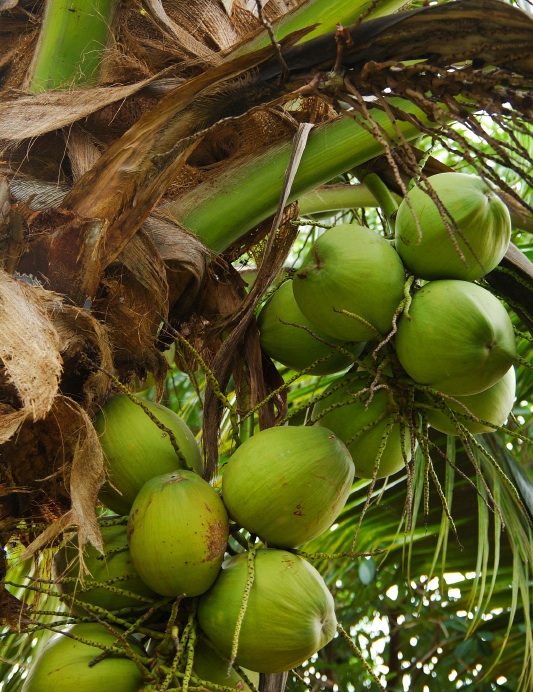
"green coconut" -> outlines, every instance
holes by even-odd
[[[164,596],[196,596],[206,591],[216,579],[223,560],[229,533],[229,522],[226,510],[217,492],[205,481],[193,472],[181,470],[153,478],[144,485],[134,501],[128,521],[128,541],[132,561],[139,575],[151,589]]]
[[[293,280],[294,297],[301,311],[314,326],[330,336],[341,340],[360,342],[375,339],[380,335],[385,335],[391,330],[393,316],[403,298],[405,271],[399,256],[390,243],[377,233],[367,228],[354,224],[342,224],[328,230],[316,241]],[[342,314],[339,310],[348,311],[351,315]]]
[[[468,431],[473,434],[492,432],[498,427],[504,424],[512,410],[515,398],[516,384],[516,375],[512,366],[504,376],[493,385],[480,393],[468,396],[458,396],[451,399],[442,399],[441,403],[455,413],[461,414],[456,417]],[[441,432],[452,435],[456,435],[460,433],[452,418],[440,408],[430,408],[426,410],[428,424]],[[464,414],[472,418],[463,418]]]
[[[466,281],[456,280],[441,280],[428,283],[415,293],[408,316],[402,316],[399,321],[395,341],[396,351],[401,364],[409,376],[416,382],[452,396],[476,394],[492,386],[508,371],[516,357],[516,346],[513,328],[510,318],[503,304],[486,289]]]
[[[54,578],[61,593],[73,596],[83,604],[93,605],[111,611],[119,609],[145,605],[158,597],[144,582],[138,575],[132,562],[127,543],[127,527],[123,525],[102,525],[101,530],[104,546],[103,555],[94,546],[88,545],[83,555],[83,560],[88,574],[83,576],[80,564],[77,534],[58,550],[54,558]],[[73,612],[86,616],[86,610],[80,605],[73,605]],[[106,583],[112,587],[113,592],[101,585]]]
[[[303,558],[283,550],[263,549],[257,551],[255,559],[255,574],[239,636],[236,664],[261,673],[275,673],[289,670],[301,664],[330,641],[336,633],[336,619],[333,599],[318,571]],[[212,588],[199,599],[197,615],[200,626],[211,641],[226,657],[230,658],[237,619],[247,581],[247,554],[243,553],[227,559],[218,578]]]
[[[328,357],[325,361],[314,366],[307,374],[313,375],[323,375],[337,372],[350,366],[363,350],[365,343],[349,344],[330,337],[320,330],[317,330],[303,314],[297,304],[293,294],[292,281],[286,281],[277,289],[264,306],[258,316],[258,325],[260,332],[260,341],[263,351],[273,359],[296,371],[304,370],[320,358]],[[347,357],[319,339],[339,344],[352,353],[352,357]]]
[[[125,655],[114,654],[107,656],[94,665],[88,665],[103,652],[102,647],[116,646],[125,648],[123,643],[100,623],[75,624],[64,631],[70,636],[59,633],[53,636],[47,643],[32,665],[22,687],[22,692],[89,692],[102,692],[107,689],[116,692],[137,692],[143,685],[142,675],[135,662]],[[144,656],[144,649],[132,639],[127,641],[136,654]],[[95,643],[90,645],[72,638],[73,635]]]
[[[102,503],[118,514],[127,515],[137,494],[146,481],[155,476],[171,472],[183,466],[172,445],[169,435],[158,427],[143,410],[126,395],[118,394],[109,399],[94,421],[106,459],[109,482],[105,484],[99,496]],[[157,419],[173,432],[179,448],[189,467],[202,474],[202,459],[199,447],[191,431],[182,419],[171,410],[159,404],[146,400],[141,401]]]
[[[350,491],[354,475],[354,469],[350,455],[344,444],[329,429],[306,426],[285,426],[265,429],[247,440],[236,450],[224,468],[222,482],[222,497],[231,517],[242,527],[274,546],[286,548],[296,547],[318,536],[331,526],[344,506]]]
[[[382,478],[393,474],[405,468],[405,464],[410,461],[412,454],[410,430],[404,428],[402,435],[402,426],[396,415],[388,392],[383,389],[377,389],[371,398],[368,389],[372,379],[365,373],[357,372],[347,374],[336,380],[324,390],[324,398],[313,406],[312,416],[316,426],[322,426],[333,431],[346,445],[352,457],[356,477],[372,478],[377,466],[376,478]],[[389,425],[391,426],[383,448],[384,435]],[[381,457],[377,460],[382,447]]]
[[[194,651],[193,673],[201,680],[244,692],[250,692],[250,688],[245,682],[243,678],[238,671],[231,667],[229,659],[222,656],[208,640],[202,637],[197,640]],[[242,670],[255,687],[259,687],[259,673],[244,669]]]
[[[429,194],[418,187],[413,187],[399,206],[395,226],[396,248],[404,264],[413,274],[424,279],[460,279],[472,281],[479,279],[497,266],[505,254],[511,238],[511,224],[509,211],[504,203],[480,177],[461,173],[450,172],[433,175],[427,179],[446,211],[445,218]],[[463,256],[460,255],[454,243],[454,238]]]

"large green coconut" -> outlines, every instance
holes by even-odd
[[[508,371],[516,358],[516,346],[512,323],[504,305],[487,290],[469,282],[457,280],[431,281],[414,294],[408,317],[403,315],[399,321],[395,341],[396,351],[401,364],[409,376],[416,382],[453,396],[475,394],[493,385]]]
[[[286,548],[296,547],[319,535],[331,526],[344,506],[350,491],[354,475],[354,469],[350,455],[344,444],[329,429],[306,426],[285,426],[263,430],[247,440],[235,451],[223,471],[222,496],[231,517],[241,526],[270,544]]]
[[[22,692],[102,692],[106,690],[114,692],[138,692],[143,683],[142,675],[134,661],[124,655],[113,654],[105,657],[95,665],[88,665],[103,652],[101,646],[117,646],[125,649],[125,645],[113,634],[99,623],[74,624],[65,630],[70,636],[59,633],[51,638],[30,668],[29,673],[23,684]],[[130,638],[129,643],[137,655],[145,655],[143,649]],[[95,645],[89,645],[72,638],[72,635],[91,641]]]
[[[374,231],[355,224],[343,224],[329,229],[316,241],[293,280],[294,296],[301,311],[316,328],[333,337],[341,340],[360,342],[374,339],[391,331],[394,314],[403,298],[405,271],[399,256],[390,243]],[[340,314],[339,310],[347,311],[356,317]]]
[[[109,482],[105,484],[99,496],[105,505],[118,514],[125,515],[129,513],[132,504],[137,494],[146,481],[155,476],[171,472],[183,466],[172,445],[168,434],[162,430],[150,418],[141,407],[124,394],[119,394],[109,399],[94,421],[106,459]],[[199,447],[191,431],[181,418],[171,410],[159,404],[146,400],[141,401],[157,419],[173,432],[179,448],[189,467],[202,474],[202,459]]]
[[[336,619],[333,599],[322,578],[315,568],[302,558],[283,550],[264,549],[257,551],[255,559],[255,576],[241,628],[236,663],[252,670],[265,673],[283,672],[298,666],[331,640],[336,632]],[[198,600],[198,623],[208,637],[225,656],[230,657],[235,628],[247,580],[247,554],[240,554],[226,560],[219,576],[212,588]]]
[[[327,357],[325,361],[314,366],[307,374],[313,375],[322,375],[337,372],[350,366],[363,350],[365,343],[351,344],[333,339],[317,328],[304,316],[297,304],[293,294],[292,281],[286,281],[272,295],[259,313],[258,320],[261,347],[268,356],[298,372],[312,365],[317,359]],[[339,344],[352,353],[352,358],[344,355],[319,339]]]
[[[446,211],[443,215],[429,194],[418,187],[413,187],[399,206],[395,224],[396,248],[405,265],[413,274],[424,279],[462,279],[472,281],[478,279],[496,267],[505,254],[511,238],[511,224],[509,211],[504,203],[480,177],[460,173],[451,172],[430,176],[428,181]],[[454,244],[453,237],[463,255],[463,259]]]
[[[193,673],[201,680],[206,681],[243,692],[250,692],[250,688],[244,681],[243,677],[231,666],[228,658],[222,657],[209,641],[203,638],[199,638],[196,643],[194,653]],[[259,673],[245,669],[243,671],[251,682],[257,687],[259,686]]]
[[[492,432],[498,427],[504,424],[512,410],[515,398],[516,380],[514,368],[512,366],[504,376],[488,389],[473,395],[442,399],[440,403],[456,414],[459,421],[470,433],[476,434]],[[450,435],[459,435],[460,431],[450,415],[441,408],[430,408],[426,410],[428,423],[437,430]],[[471,418],[464,418],[465,414]]]
[[[164,596],[196,596],[206,591],[216,578],[223,560],[229,533],[229,522],[226,510],[217,492],[205,481],[192,471],[180,471],[155,477],[145,484],[135,499],[128,521],[128,539],[131,558],[139,575],[151,589]]]
[[[403,469],[412,456],[411,439],[410,431],[404,426],[403,431],[389,392],[383,389],[376,389],[371,397],[368,389],[372,380],[366,373],[357,372],[347,374],[336,380],[324,390],[324,398],[315,404],[312,414],[312,419],[317,421],[316,425],[332,430],[347,446],[355,467],[355,476],[363,478],[372,478],[375,472],[377,478],[382,478],[393,474]],[[385,442],[384,435],[388,427],[392,425]]]
[[[151,590],[138,575],[132,562],[127,543],[127,527],[123,525],[102,525],[101,530],[104,546],[103,555],[93,545],[88,545],[83,555],[83,560],[88,574],[83,575],[81,570],[77,534],[58,550],[54,558],[54,574],[57,585],[62,593],[73,596],[82,603],[100,607],[111,611],[119,609],[149,604],[152,599],[157,599],[158,595]],[[86,615],[87,611],[80,605],[74,605],[73,609],[77,614]],[[101,585],[106,583],[112,586],[112,591]],[[135,598],[136,594],[142,598]]]

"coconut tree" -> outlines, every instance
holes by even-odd
[[[533,23],[527,13],[499,0],[461,0],[403,10],[396,0],[351,3],[322,1],[253,3],[198,0],[193,3],[15,2],[0,3],[0,138],[0,229],[2,242],[1,433],[2,544],[7,548],[2,603],[6,689],[19,689],[22,677],[9,668],[27,660],[32,639],[19,633],[47,633],[66,621],[50,579],[50,560],[67,531],[77,530],[78,546],[102,550],[100,493],[108,471],[93,419],[113,394],[141,390],[183,411],[183,399],[202,444],[205,480],[214,482],[234,447],[259,430],[299,420],[328,383],[280,369],[261,351],[255,312],[284,269],[306,245],[302,238],[317,231],[302,219],[354,220],[354,209],[379,207],[381,216],[366,218],[385,237],[393,230],[397,206],[413,179],[440,200],[426,180],[432,173],[467,167],[488,182],[511,212],[514,242],[483,284],[506,303],[519,336],[517,418],[489,439],[424,433],[405,475],[388,482],[374,478],[356,483],[336,528],[305,547],[336,596],[342,628],[320,655],[297,674],[262,674],[259,686],[264,691],[315,684],[311,689],[349,689],[349,684],[383,685],[376,648],[364,653],[357,645],[358,631],[372,637],[367,618],[380,612],[380,633],[389,632],[385,654],[390,689],[401,689],[402,670],[417,690],[435,679],[474,684],[484,676],[491,686],[509,674],[511,689],[531,689],[533,674],[529,592],[531,485],[519,462],[526,457],[531,395],[530,336],[533,323],[533,270],[527,254],[531,220],[530,130]],[[155,602],[133,628],[147,638],[150,628],[143,620],[161,609],[171,633],[192,653],[194,611]],[[187,688],[192,668],[176,655],[167,671],[137,657],[147,685]],[[463,574],[465,584],[453,606],[445,592],[446,574]],[[423,643],[430,627],[437,630],[430,644],[409,655],[410,639]],[[238,267],[253,265],[254,281],[247,285]],[[359,582],[349,576],[357,564]],[[454,230],[441,207],[443,223]]]

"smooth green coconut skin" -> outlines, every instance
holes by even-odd
[[[459,396],[452,399],[443,399],[441,403],[445,404],[454,412],[461,414],[471,414],[480,422],[458,416],[460,423],[472,434],[492,432],[498,427],[504,424],[512,410],[515,398],[516,384],[516,375],[512,366],[504,376],[493,385],[480,393],[468,396]],[[461,432],[449,415],[437,408],[430,408],[426,410],[428,423],[433,427],[441,432],[452,435],[457,435]],[[480,421],[486,421],[493,426],[488,426]]]
[[[516,357],[516,346],[512,323],[503,304],[486,289],[466,281],[456,280],[431,281],[414,294],[408,317],[402,314],[394,342],[399,361],[409,376],[416,382],[453,396],[477,394],[496,383],[511,367]]]
[[[137,692],[143,684],[142,676],[135,662],[125,656],[114,655],[106,657],[91,668],[88,664],[103,652],[97,645],[112,646],[121,646],[120,642],[116,643],[117,638],[102,625],[98,623],[75,624],[64,631],[95,643],[93,647],[62,634],[53,635],[31,667],[22,687],[22,692],[103,692],[108,690],[112,692]],[[129,644],[138,655],[145,655],[144,650],[130,639]]]
[[[451,218],[457,224],[456,229],[448,218],[458,245],[464,256],[463,260],[454,245],[452,238],[439,209],[428,193],[414,186],[398,208],[395,225],[396,248],[405,266],[415,275],[424,279],[459,279],[473,281],[479,279],[497,266],[505,254],[511,238],[511,223],[509,211],[504,203],[480,177],[460,173],[451,172],[430,176],[428,181]]]
[[[284,548],[294,548],[318,536],[331,526],[345,505],[354,477],[354,467],[349,453],[344,444],[330,430],[308,426],[286,426],[265,429],[247,440],[236,450],[223,470],[222,487],[223,500],[231,517],[246,530],[272,545]]]
[[[330,429],[345,443],[352,457],[356,476],[362,478],[372,478],[375,470],[384,432],[393,415],[390,411],[391,403],[388,393],[382,389],[375,391],[371,401],[367,406],[369,396],[368,392],[355,399],[357,393],[369,387],[371,380],[366,373],[348,373],[335,381],[324,390],[325,398],[316,403],[312,412],[312,420],[317,420],[316,425]],[[410,461],[412,454],[409,430],[405,430],[403,437],[403,453],[401,427],[399,422],[393,422],[393,426],[389,434],[378,465],[376,478],[382,478],[393,474],[405,468],[405,464]],[[382,420],[350,442],[351,438],[358,434],[360,430],[372,424],[383,416]]]
[[[250,692],[250,688],[236,670],[230,666],[229,659],[222,657],[215,649],[209,641],[203,638],[199,638],[196,643],[194,651],[193,674],[203,681],[207,681],[219,685],[244,692]],[[259,686],[259,673],[244,669],[245,673],[251,682],[257,687]]]
[[[87,547],[82,558],[89,573],[81,580],[77,534],[54,555],[54,577],[61,593],[73,595],[82,603],[97,606],[111,611],[119,609],[144,605],[147,607],[151,600],[160,598],[143,581],[137,574],[129,552],[127,540],[127,529],[126,525],[108,526],[102,525],[101,530],[104,546],[103,556],[92,544]],[[113,592],[101,587],[92,588],[93,584],[100,584],[108,581],[113,587]],[[73,612],[82,615],[87,615],[87,611],[81,606],[73,605]],[[147,598],[138,599],[127,594],[127,591]],[[61,581],[65,576],[77,581]],[[117,589],[123,590],[124,594],[117,593]]]
[[[359,357],[366,342],[356,344],[339,341],[328,336],[320,330],[316,329],[300,310],[293,295],[292,281],[286,281],[277,289],[264,306],[258,316],[258,325],[260,332],[260,341],[263,351],[273,359],[296,371],[300,371],[312,365],[317,359],[329,356],[327,360],[313,367],[307,374],[318,376],[337,372],[350,366],[355,358]],[[320,339],[340,344],[354,355],[349,358],[318,339]],[[307,327],[311,333],[299,326]]]
[[[157,427],[140,406],[136,404],[124,394],[118,394],[109,399],[94,421],[94,427],[99,434],[101,443],[107,463],[109,482],[105,484],[99,496],[103,504],[118,514],[127,515],[136,496],[146,481],[155,476],[171,472],[182,467],[180,460],[173,448],[168,434]],[[179,448],[190,467],[201,475],[203,468],[201,452],[192,432],[180,417],[171,410],[159,404],[146,400],[141,402],[168,428],[173,432]]]
[[[241,629],[236,664],[252,670],[264,673],[282,672],[296,667],[332,640],[337,629],[333,598],[318,571],[303,558],[282,550],[262,549],[257,551],[255,559],[255,575]],[[198,623],[207,636],[226,657],[230,658],[235,627],[247,579],[247,554],[243,553],[227,559],[217,580],[211,589],[198,600]]]
[[[229,533],[229,522],[226,510],[217,492],[205,481],[193,472],[182,470],[155,477],[145,484],[134,501],[128,521],[128,540],[132,562],[140,576],[151,589],[164,596],[196,596],[205,592],[212,584],[216,578],[223,560]]]
[[[318,238],[293,280],[294,297],[301,311],[316,328],[333,337],[341,340],[359,342],[376,339],[378,335],[385,335],[391,330],[393,316],[403,298],[405,270],[398,254],[384,238],[370,229],[354,224],[342,224],[331,228]],[[335,311],[345,310],[366,320],[373,328],[369,328],[357,319]]]

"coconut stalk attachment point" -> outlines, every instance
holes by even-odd
[[[157,476],[146,483],[139,493],[132,507],[128,522],[128,540],[132,561],[139,575],[152,590],[164,596],[196,596],[206,591],[213,583],[216,578],[223,560],[229,534],[229,522],[226,510],[217,492],[193,471],[180,470],[173,473]]]
[[[406,267],[415,275],[424,279],[459,279],[471,281],[477,280],[496,267],[504,256],[511,238],[511,223],[509,211],[504,203],[480,177],[460,173],[451,172],[429,176],[428,182],[444,209],[440,210],[429,193],[418,187],[413,187],[399,206],[395,224],[397,251]]]
[[[301,311],[316,328],[329,335],[340,340],[360,342],[377,339],[391,331],[394,315],[404,296],[405,271],[399,256],[390,243],[377,233],[368,228],[354,224],[344,224],[330,228],[318,238],[294,278],[293,285],[294,296]]]
[[[105,690],[116,692],[136,692],[142,687],[143,681],[142,675],[136,663],[127,656],[124,643],[100,623],[84,623],[75,625],[65,630],[68,636],[61,633],[54,635],[47,643],[40,654],[31,666],[29,673],[23,684],[22,692],[98,692]],[[124,655],[117,654],[107,655],[94,665],[90,665],[103,651],[102,647],[115,646],[124,650]],[[144,656],[145,652],[134,639],[127,639],[135,655]],[[74,636],[93,642],[93,646],[72,638]]]
[[[416,382],[452,396],[476,394],[490,387],[505,375],[516,359],[516,345],[512,322],[503,304],[487,290],[470,282],[458,280],[441,280],[428,283],[414,294],[409,314],[400,317],[395,338],[395,346],[399,361],[409,376]]]
[[[329,528],[344,507],[353,483],[354,469],[350,455],[344,444],[330,430],[308,426],[286,426],[265,429],[247,440],[236,450],[224,468],[222,482],[222,497],[231,517],[246,530],[272,545],[284,548],[293,548],[313,539]]]
[[[315,425],[331,429],[346,445],[352,457],[356,476],[362,478],[383,478],[402,470],[412,457],[411,435],[409,429],[399,420],[392,404],[390,392],[380,388],[371,394],[369,388],[373,379],[365,373],[353,372],[345,375],[335,381],[324,390],[324,398],[316,403],[312,412],[312,420],[316,420]]]
[[[258,315],[258,322],[261,346],[265,353],[275,360],[296,371],[300,371],[309,367],[318,359],[328,357],[324,361],[314,366],[307,374],[312,375],[323,375],[337,372],[350,366],[363,350],[365,343],[354,344],[333,339],[317,328],[304,316],[297,304],[293,294],[292,281],[285,281],[271,296]],[[352,357],[347,356],[324,343],[324,341],[339,344],[352,353]]]
[[[303,558],[283,550],[259,549],[255,557],[255,574],[241,628],[236,659],[238,665],[263,673],[275,673],[289,670],[301,664],[333,638],[337,629],[333,598],[317,570]],[[234,633],[248,576],[247,555],[242,553],[224,561],[222,571],[212,588],[199,599],[197,615],[199,623],[206,635],[225,656],[231,656]]]
[[[109,399],[94,421],[94,426],[100,437],[100,441],[107,463],[109,481],[102,489],[99,498],[105,505],[118,514],[127,515],[137,494],[145,483],[153,477],[174,471],[184,466],[173,447],[168,433],[163,430],[147,415],[142,406],[137,404],[124,394],[118,394]],[[142,400],[142,404],[151,412],[159,422],[173,433],[180,451],[189,467],[201,475],[203,470],[201,452],[192,432],[180,417],[171,410],[152,401]]]

